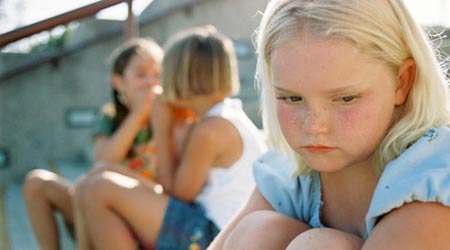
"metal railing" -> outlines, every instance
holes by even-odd
[[[102,0],[92,4],[58,15],[30,25],[25,26],[3,34],[0,34],[0,48],[1,48],[11,43],[30,36],[43,31],[48,30],[60,25],[64,25],[76,20],[78,20],[95,15],[98,12],[104,9],[120,3],[126,2],[128,5],[128,10],[127,25],[125,26],[125,30],[126,38],[130,38],[134,36],[134,30],[135,22],[134,17],[132,11],[132,6],[133,0]]]
[[[191,10],[194,6],[208,0],[189,0],[163,10],[137,22],[132,13],[132,0],[104,0],[92,4],[31,25],[4,34],[0,34],[0,48],[8,41],[10,43],[43,31],[52,29],[52,28],[91,16],[103,9],[124,2],[128,2],[128,19],[125,26],[125,39],[136,36],[135,32],[139,26],[144,26],[149,25],[176,12],[184,10]],[[124,28],[114,27],[113,28],[97,34],[69,47],[66,47],[60,50],[46,53],[36,58],[30,60],[4,72],[0,72],[0,85],[6,80],[40,66],[46,63],[51,63],[55,65],[64,57],[81,50],[87,47],[109,39],[114,38],[124,32]]]

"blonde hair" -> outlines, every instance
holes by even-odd
[[[222,94],[225,96],[237,94],[239,90],[239,84],[236,58],[232,41],[218,31],[212,26],[206,26],[187,29],[176,34],[170,39],[165,47],[166,54],[163,60],[162,73],[163,99],[170,102],[201,95]]]
[[[401,64],[408,58],[414,58],[416,65],[416,76],[405,103],[394,112],[394,124],[372,156],[374,170],[380,175],[386,164],[396,158],[432,127],[450,126],[450,101],[448,84],[433,50],[431,42],[426,35],[413,19],[401,0],[271,0],[267,6],[257,33],[257,51],[258,55],[257,72],[257,81],[261,95],[261,108],[263,123],[269,142],[289,156],[296,158],[297,162],[293,175],[304,174],[311,170],[300,156],[289,146],[284,137],[277,122],[272,122],[277,120],[270,62],[274,49],[290,41],[300,31],[319,38],[330,39],[339,39],[352,42],[359,51],[385,63],[397,73]]]

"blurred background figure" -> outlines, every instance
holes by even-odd
[[[77,232],[85,232],[78,237],[79,249],[136,249],[136,241],[146,249],[205,249],[220,230],[229,221],[248,198],[254,187],[252,168],[253,161],[267,150],[262,134],[243,111],[241,101],[236,98],[229,98],[239,92],[239,84],[234,47],[231,40],[211,26],[205,26],[187,29],[175,34],[166,47],[162,68],[162,82],[163,92],[155,101],[152,113],[152,127],[155,133],[158,173],[155,181],[120,173],[107,171],[88,176],[78,183],[75,190],[75,203],[80,212],[81,224],[77,224]],[[177,141],[174,130],[176,120],[171,111],[172,107],[192,110],[196,118],[187,134]],[[84,226],[78,231],[78,225]]]
[[[124,169],[113,169],[125,173],[134,171],[146,178],[153,179],[156,172],[154,168],[154,150],[151,143],[152,133],[150,122],[152,104],[156,93],[151,92],[153,88],[160,87],[160,74],[163,51],[154,41],[146,39],[134,39],[127,42],[115,50],[112,56],[111,75],[112,102],[107,103],[102,109],[97,119],[94,134],[94,162],[105,162],[124,165]],[[57,227],[55,213],[60,211],[70,232],[73,232],[74,224],[74,210],[72,206],[72,183],[64,177],[44,169],[36,169],[27,174],[24,183],[23,191],[29,217],[38,242],[41,249],[60,249],[60,238]],[[104,170],[99,167],[92,170],[88,175],[94,172]]]

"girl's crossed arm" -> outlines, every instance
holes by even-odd
[[[383,249],[387,250],[396,249],[406,249],[410,250],[421,249],[449,249],[450,245],[450,240],[448,226],[450,223],[450,209],[438,203],[432,203],[412,202],[392,211],[383,217],[383,219],[377,224],[372,233],[363,246],[362,250],[368,250]]]

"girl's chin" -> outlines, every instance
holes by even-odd
[[[306,162],[309,167],[319,172],[330,173],[338,172],[339,171],[343,169],[343,167],[339,165],[336,165],[336,163],[314,162]]]

